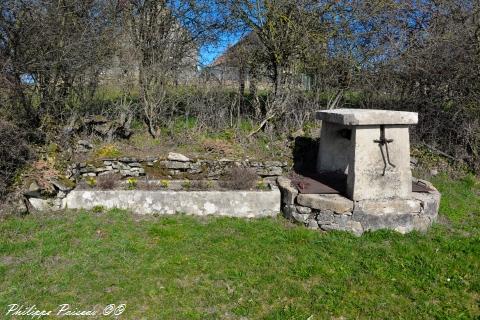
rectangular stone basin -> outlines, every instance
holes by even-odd
[[[267,190],[252,191],[236,190],[218,191],[212,190],[202,191],[149,190],[72,190],[63,200],[62,207],[73,209],[91,209],[98,205],[108,209],[115,208],[130,210],[138,214],[170,214],[181,213],[195,215],[211,215],[250,218],[276,216],[280,211],[280,190],[275,186],[270,184]]]

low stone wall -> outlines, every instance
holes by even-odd
[[[276,177],[286,173],[288,164],[286,162],[274,161],[270,161],[258,162],[260,161],[222,159],[216,160],[190,159],[180,154],[171,153],[165,158],[159,158],[151,157],[144,159],[128,157],[105,159],[100,160],[96,163],[76,163],[69,166],[67,172],[67,177],[74,177],[89,176],[93,177],[113,173],[118,173],[124,176],[136,177],[148,174],[149,171],[160,173],[167,178],[180,178],[184,177],[193,178],[199,178],[218,179],[225,173],[228,168],[235,166],[254,169],[259,177]]]
[[[276,216],[280,211],[280,193],[277,187],[273,186],[268,191],[242,191],[238,190],[226,191],[186,191],[156,190],[152,191],[144,190],[116,190],[106,191],[72,190],[63,201],[63,207],[77,209],[91,209],[96,206],[101,206],[107,208],[117,208],[126,209],[138,214],[171,214],[182,213],[194,215],[209,215],[254,218]]]
[[[168,189],[164,190],[82,190],[76,189],[71,191],[62,198],[29,198],[30,204],[37,210],[83,209],[91,209],[98,206],[108,209],[115,208],[126,209],[138,214],[169,214],[182,213],[196,215],[211,215],[252,218],[271,216],[276,216],[280,211],[281,196],[278,188],[274,185],[268,185],[265,190],[228,190],[224,191],[210,190],[199,190],[193,191]]]
[[[440,193],[429,182],[424,181],[432,191],[425,193],[412,193],[411,199],[394,199],[353,201],[339,194],[300,194],[287,177],[279,177],[277,181],[282,195],[282,211],[285,217],[300,223],[312,229],[349,231],[359,236],[366,231],[372,231],[380,229],[391,229],[402,233],[406,233],[414,230],[425,231],[437,218],[440,200]]]

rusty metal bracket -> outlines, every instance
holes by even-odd
[[[384,125],[380,125],[380,139],[376,140],[374,140],[374,142],[379,144],[379,147],[381,152],[382,158],[384,165],[382,176],[385,176],[387,166],[389,165],[395,169],[395,165],[391,162],[389,154],[388,144],[393,142],[395,140],[391,139],[386,139],[385,134],[385,127]],[[385,146],[386,158],[383,150],[383,146]]]

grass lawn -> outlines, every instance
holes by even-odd
[[[127,305],[121,319],[356,319],[471,319],[480,317],[480,185],[474,178],[452,181],[440,176],[434,182],[443,194],[440,221],[427,234],[413,233],[406,235],[383,231],[366,234],[358,238],[343,232],[320,233],[293,225],[283,219],[244,220],[227,218],[199,218],[184,216],[143,218],[118,210],[103,212],[69,211],[57,213],[7,218],[0,222],[0,318],[4,320],[8,304],[36,305],[39,309],[56,310],[59,304],[70,303],[72,309],[88,310],[112,303]]]

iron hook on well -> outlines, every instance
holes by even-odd
[[[385,176],[387,165],[389,165],[395,169],[395,165],[391,162],[389,154],[388,143],[390,143],[394,141],[393,139],[386,139],[385,134],[385,127],[384,125],[380,125],[380,139],[376,140],[374,140],[374,142],[379,144],[380,149],[384,166],[382,176]],[[383,150],[383,146],[385,146],[386,158]]]

